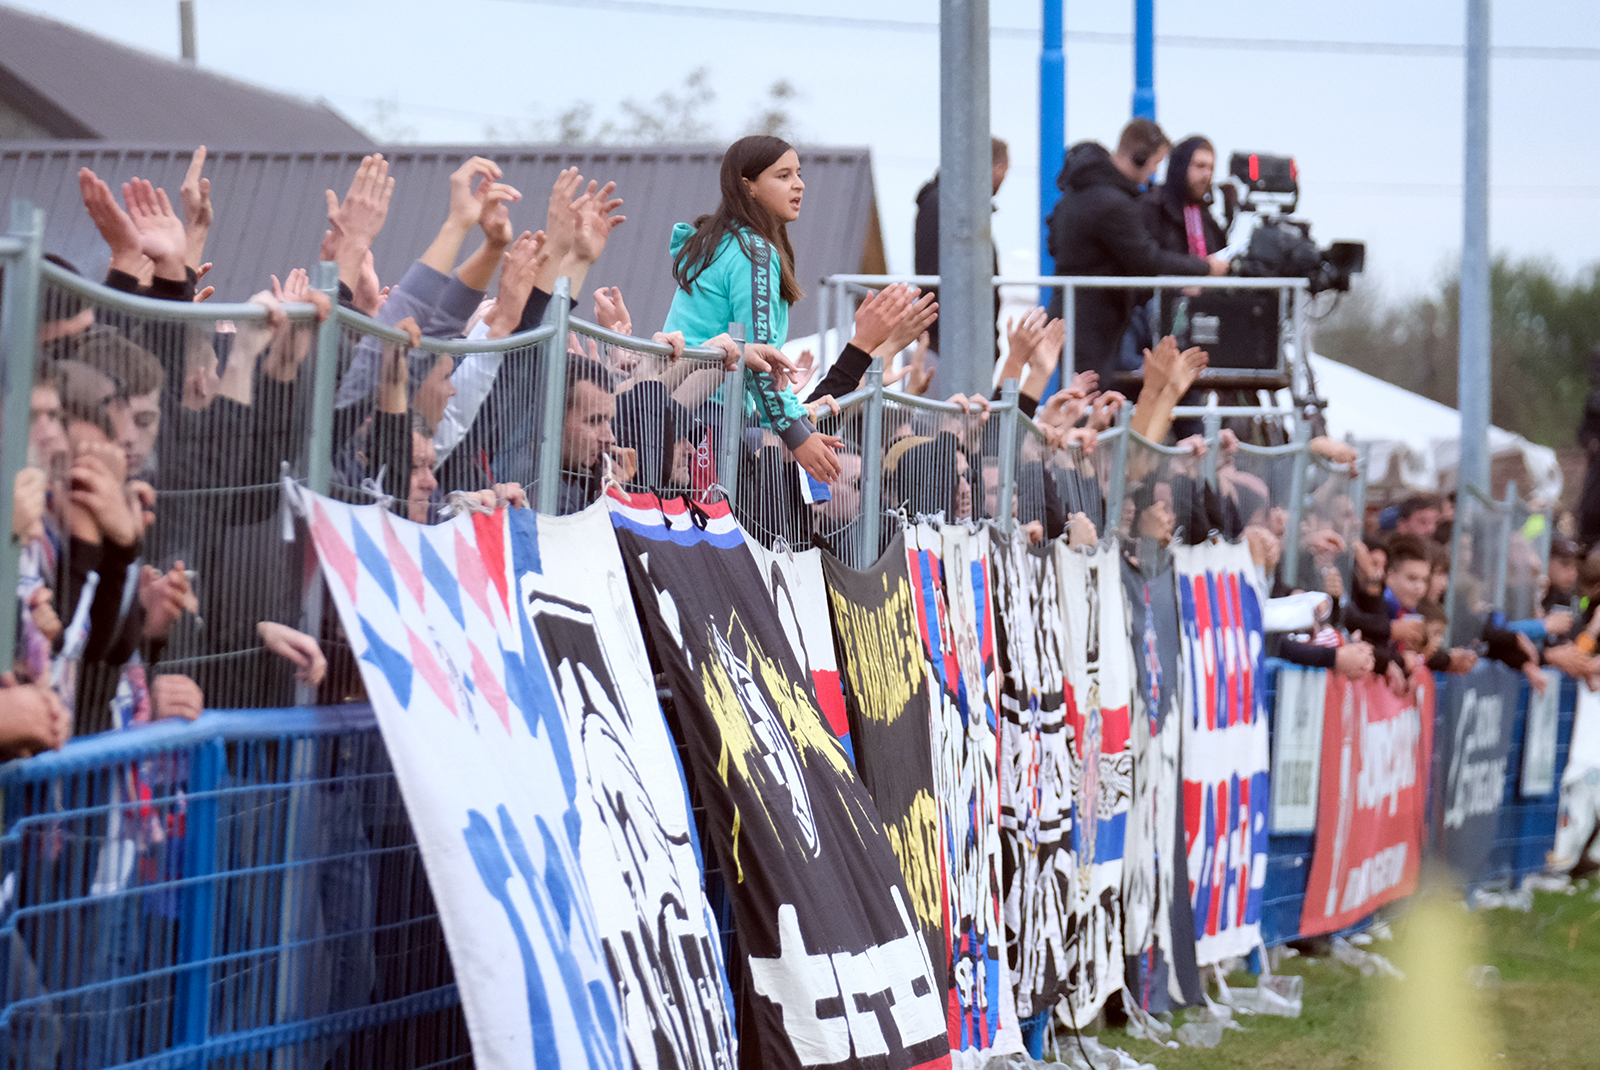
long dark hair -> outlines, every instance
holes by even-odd
[[[752,253],[740,228],[748,228],[779,250],[781,272],[780,297],[790,305],[803,296],[796,279],[793,251],[784,222],[777,219],[751,196],[743,180],[755,180],[793,147],[785,141],[769,135],[753,135],[734,142],[724,153],[720,177],[721,201],[715,212],[694,220],[695,231],[680,249],[673,262],[673,279],[688,293],[696,279],[710,266],[725,235],[733,236],[748,257]]]

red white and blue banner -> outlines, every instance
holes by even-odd
[[[593,813],[577,742],[569,731],[538,641],[518,601],[511,532],[506,511],[425,527],[393,516],[379,506],[352,506],[298,491],[326,580],[383,734],[427,870],[454,966],[476,1065],[491,1068],[624,1070],[633,1063],[623,1032],[623,1015],[583,859],[583,829]]]
[[[1263,702],[1262,656],[1263,652],[1262,601],[1256,570],[1245,544],[1208,543],[1172,548],[1182,634],[1184,684],[1182,753],[1186,854],[1196,937],[1196,960],[1203,966],[1248,953],[1260,943],[1260,920],[1268,850],[1267,810],[1269,799],[1268,731]]]

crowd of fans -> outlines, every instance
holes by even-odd
[[[560,434],[539,428],[541,363],[519,337],[540,327],[563,276],[577,295],[622,217],[615,188],[564,170],[551,187],[540,230],[516,230],[524,197],[488,158],[470,158],[448,179],[439,234],[400,278],[384,285],[371,256],[395,186],[382,155],[364,158],[343,198],[330,189],[320,259],[338,264],[338,303],[393,332],[344,326],[332,422],[333,492],[427,524],[461,508],[527,504],[542,441],[560,440],[559,512],[581,510],[611,485],[667,493],[713,492],[724,457],[737,456],[740,519],[759,536],[860,558],[863,513],[883,507],[955,521],[999,518],[1000,448],[988,398],[954,396],[943,406],[886,405],[879,457],[866,457],[863,409],[839,410],[879,357],[896,398],[928,390],[937,295],[893,284],[859,302],[851,340],[819,379],[813,356],[786,357],[788,307],[800,296],[786,224],[800,215],[804,188],[797,153],[778,138],[750,137],[726,151],[718,210],[673,232],[674,305],[650,348],[568,337]],[[280,475],[305,475],[315,374],[314,341],[334,302],[295,266],[248,298],[261,315],[240,323],[132,314],[90,305],[71,285],[45,286],[31,403],[28,464],[15,483],[14,532],[22,544],[18,640],[0,717],[0,753],[13,757],[59,746],[68,737],[225,707],[280,706],[311,694],[335,702],[360,688],[330,610],[318,604],[304,532],[284,522]],[[1091,545],[1114,529],[1134,562],[1150,568],[1175,539],[1246,538],[1269,583],[1279,576],[1287,512],[1224,431],[1213,483],[1202,474],[1206,440],[1185,438],[1178,453],[1133,452],[1120,516],[1107,517],[1103,482],[1085,461],[1129,401],[1087,369],[1047,396],[1065,341],[1065,323],[1041,308],[1008,323],[995,381],[1019,380],[1019,406],[1041,432],[1021,439],[1010,509],[1030,537]],[[1450,523],[1432,497],[1407,500],[1390,531],[1358,531],[1348,495],[1333,483],[1299,537],[1300,576],[1317,576],[1328,599],[1312,630],[1280,641],[1282,657],[1355,675],[1377,672],[1402,689],[1419,666],[1459,673],[1474,664],[1474,650],[1445,648],[1440,596],[1450,563],[1439,539]],[[111,252],[106,287],[168,302],[205,302],[205,241],[215,215],[201,147],[173,204],[166,192],[136,178],[116,193],[87,168],[79,174],[83,204]],[[1558,547],[1546,612],[1530,622],[1487,619],[1475,646],[1543,683],[1539,663],[1591,675],[1596,625],[1564,609],[1585,573]],[[1142,129],[1132,149],[1069,154],[1121,227],[1175,227],[1193,205],[1129,201],[1130,170],[1148,178],[1168,149]],[[1144,351],[1131,428],[1153,444],[1173,438],[1173,410],[1191,390],[1208,357],[1167,337]],[[636,330],[621,292],[605,287],[592,292],[593,322],[620,336]],[[1174,239],[1142,230],[1136,247],[1212,270],[1204,228],[1198,254],[1164,250]],[[1122,330],[1122,298],[1108,290],[1106,323],[1079,306],[1078,331]],[[728,405],[741,407],[744,433],[731,455],[718,442]],[[1332,465],[1353,462],[1350,447],[1322,439],[1312,444]],[[871,465],[881,474],[880,501],[863,501],[860,483]],[[742,396],[724,397],[728,374],[743,360]],[[443,354],[423,339],[482,341]],[[705,346],[721,360],[686,357],[689,346]],[[1185,142],[1187,168],[1208,147]],[[315,321],[285,311],[309,303]],[[472,230],[482,241],[461,257]],[[1342,559],[1354,558],[1348,591]]]

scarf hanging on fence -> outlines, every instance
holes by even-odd
[[[1122,989],[1124,973],[1122,880],[1125,841],[1133,786],[1133,754],[1129,748],[1130,717],[1134,677],[1118,546],[1110,543],[1092,552],[1071,548],[1063,539],[1054,543],[1055,568],[1064,623],[1066,682],[1064,717],[1071,746],[1072,851],[1076,872],[1065,944],[1070,984],[1066,1002],[1061,1007],[1063,1020],[1080,1028],[1089,1024],[1111,994]]]
[[[495,1068],[580,1067],[590,1070],[621,1070],[631,1063],[621,1029],[622,1018],[581,858],[582,829],[592,810],[548,669],[528,621],[511,599],[516,587],[506,510],[427,527],[393,517],[380,506],[351,506],[299,490],[286,481],[286,491],[302,503],[332,599],[351,644],[414,828],[454,967],[476,1065]]]
[[[1262,595],[1256,586],[1258,574],[1245,544],[1208,543],[1172,548],[1182,630],[1185,680],[1182,731],[1185,831],[1198,965],[1207,965],[1251,952],[1258,944],[1268,848],[1268,735],[1262,692]]]
[[[1000,911],[999,805],[997,777],[998,746],[994,718],[998,682],[993,653],[993,616],[988,589],[987,538],[953,526],[944,532],[925,524],[906,529],[908,560],[917,599],[918,623],[930,679],[935,683],[932,734],[935,798],[943,827],[947,951],[949,967],[949,1044],[957,1067],[979,1067],[991,1057],[1022,1050],[1013,994],[1007,976]]]
[[[741,1037],[747,1062],[767,1068],[852,1067],[892,1070],[948,1066],[949,1050],[942,1003],[900,869],[878,812],[817,707],[811,682],[794,659],[788,640],[773,618],[765,583],[726,504],[706,507],[619,494],[609,502],[637,604],[646,621],[649,644],[675,695],[676,719],[732,904],[741,955],[729,967],[741,974]]]
[[[830,555],[822,557],[839,659],[848,691],[846,701],[859,774],[876,803],[910,891],[914,913],[941,993],[948,991],[948,954],[945,944],[942,829],[934,793],[930,693],[903,536],[899,535],[869,570],[857,572]]]
[[[566,721],[578,784],[594,808],[584,816],[578,859],[588,879],[606,957],[616,981],[624,1032],[639,1070],[732,1070],[739,1064],[717,922],[705,895],[697,839],[674,746],[663,718],[623,564],[606,506],[598,503],[580,513],[556,518],[518,509],[511,514],[516,597],[551,670]]]

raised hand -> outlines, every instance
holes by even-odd
[[[561,171],[552,187],[545,230],[547,237],[546,244],[553,258],[558,261],[564,259],[573,247],[578,227],[578,213],[573,200],[582,184],[583,177],[575,166]]]
[[[920,291],[913,287],[896,282],[875,293],[869,292],[857,307],[854,319],[854,336],[850,341],[860,349],[871,355],[889,338],[892,328],[912,305]]]
[[[129,215],[139,233],[141,252],[154,262],[156,275],[164,279],[182,279],[186,277],[185,257],[188,249],[188,240],[183,223],[174,211],[164,190],[157,189],[146,180],[135,178],[123,185],[124,200]]]
[[[269,621],[258,622],[257,631],[265,648],[297,666],[296,679],[311,686],[318,686],[326,674],[326,659],[316,641],[310,636],[282,624]]]
[[[79,173],[80,190],[86,210],[111,251],[111,268],[132,275],[137,275],[142,257],[140,232],[127,212],[119,205],[107,184],[88,168],[82,168]]]
[[[620,334],[631,335],[632,329],[631,316],[626,307],[620,289],[616,287],[595,289],[593,297],[595,322],[600,326]]]
[[[302,268],[295,268],[289,272],[284,282],[280,284],[277,276],[270,276],[273,296],[281,303],[299,303],[309,301],[311,289],[308,272]]]
[[[125,548],[137,542],[139,526],[123,492],[123,483],[126,477],[124,451],[112,445],[100,443],[80,443],[69,472],[68,526],[74,536],[85,542],[99,545],[104,539]]]
[[[368,249],[363,256],[360,269],[354,282],[350,283],[352,294],[351,302],[356,311],[369,316],[376,316],[387,298],[387,289],[383,287],[376,271],[373,253]]]
[[[325,191],[329,221],[342,245],[352,245],[365,252],[381,230],[386,218],[394,187],[394,179],[388,176],[388,163],[380,153],[363,158],[342,203],[332,189]]]
[[[408,347],[398,344],[384,344],[377,389],[376,407],[377,411],[395,415],[406,414],[408,404],[409,352]],[[411,350],[421,345],[421,330],[413,317],[406,317],[395,325],[396,329],[406,332],[409,337]]]
[[[626,221],[626,216],[612,215],[623,203],[622,198],[611,198],[617,184],[609,182],[597,191],[597,182],[591,181],[586,192],[576,200],[572,206],[576,216],[576,225],[572,250],[572,257],[581,264],[592,265],[603,252],[610,233],[617,226]]]
[[[474,156],[465,161],[449,178],[450,196],[448,218],[450,223],[464,233],[478,223],[483,209],[483,198],[479,196],[502,177],[501,169],[496,163],[484,157]],[[475,190],[474,179],[481,180]]]
[[[795,369],[790,375],[790,384],[797,389],[809,382],[816,369],[817,361],[816,355],[810,349],[802,351],[795,365]]]
[[[905,377],[905,393],[915,396],[923,396],[931,386],[935,369],[929,365],[929,354],[931,350],[930,337],[925,333],[919,337],[918,346]]]
[[[1093,409],[1088,425],[1098,432],[1104,432],[1114,424],[1117,414],[1126,402],[1126,398],[1121,393],[1114,391],[1106,391],[1093,400]]]
[[[503,258],[498,293],[493,307],[485,317],[489,338],[506,337],[513,333],[520,322],[523,310],[534,287],[536,277],[551,255],[549,245],[543,231],[536,234],[525,232],[509,246]]]
[[[930,291],[915,298],[892,326],[885,341],[870,352],[886,359],[902,351],[914,341],[918,341],[919,353],[924,353],[930,346],[926,332],[938,316],[938,305],[935,292]]]
[[[214,208],[210,198],[211,184],[209,179],[202,177],[202,171],[207,155],[207,149],[203,144],[195,150],[180,191],[187,237],[186,262],[189,268],[200,269],[209,228],[214,220]]]
[[[521,193],[511,186],[500,183],[487,182],[481,184],[477,195],[480,205],[477,219],[488,244],[502,251],[514,240],[515,233],[510,221],[508,205],[521,199]]]
[[[1047,314],[1043,308],[1034,308],[1025,314],[1020,321],[1008,319],[1007,324],[1008,346],[1008,364],[1019,372],[1024,365],[1029,363],[1043,333]]]

